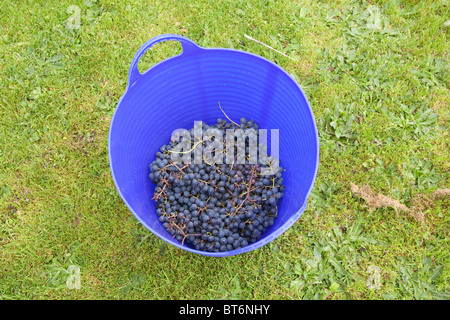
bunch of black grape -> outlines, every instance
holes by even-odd
[[[285,187],[282,175],[284,170],[280,165],[268,175],[261,172],[268,165],[259,161],[250,163],[249,157],[245,157],[245,163],[232,162],[227,164],[225,157],[226,143],[224,138],[224,159],[221,164],[203,162],[199,164],[192,162],[177,163],[172,157],[176,146],[182,139],[171,141],[168,145],[163,145],[156,154],[156,158],[150,165],[150,179],[156,185],[153,198],[156,202],[156,211],[164,228],[179,241],[201,251],[216,252],[228,251],[246,246],[258,240],[266,229],[273,225],[278,213],[277,204],[284,194]],[[227,129],[258,129],[258,125],[252,120],[248,121],[242,117],[240,125],[220,119],[213,126],[203,125],[203,132],[209,128],[217,128],[225,137]],[[248,153],[251,147],[247,138],[244,145],[233,147],[237,158],[238,153],[244,151]],[[194,128],[190,128],[190,144],[195,147],[199,140],[194,137]],[[204,145],[205,141],[199,141]]]

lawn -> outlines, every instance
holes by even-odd
[[[448,41],[450,25],[449,1],[312,1],[231,0],[141,1],[86,0],[34,1],[1,1],[0,31],[0,299],[410,299],[450,299],[449,221],[450,123]],[[146,40],[163,33],[174,33],[186,36],[202,46],[233,48],[257,54],[275,62],[292,75],[305,91],[316,118],[320,141],[320,164],[316,181],[308,205],[301,218],[286,232],[264,247],[241,255],[224,258],[212,258],[191,253],[167,244],[145,229],[126,207],[116,190],[110,174],[107,141],[111,117],[127,83],[128,68],[135,53]],[[147,51],[139,65],[141,71],[181,50],[176,42],[164,42]],[[250,36],[289,56],[285,56],[245,37]]]

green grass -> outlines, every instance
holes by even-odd
[[[450,159],[449,64],[448,60],[449,8],[447,1],[236,1],[129,1],[56,1],[17,1],[1,3],[0,30],[0,299],[400,299],[450,299],[449,226],[449,198],[437,200],[425,209],[426,220],[422,224],[403,212],[396,213],[392,208],[369,210],[363,201],[351,193],[350,182],[360,185],[367,183],[376,191],[410,206],[415,196],[449,186]],[[283,235],[258,250],[232,257],[218,259],[195,255],[166,244],[141,226],[125,206],[115,189],[110,174],[107,153],[107,138],[111,115],[126,86],[128,68],[135,53],[147,39],[163,33],[175,33],[187,36],[202,46],[235,48],[258,54],[277,63],[295,77],[309,97],[318,125],[320,138],[320,167],[309,205],[301,218]],[[181,50],[176,43],[163,43],[146,53],[139,65],[141,71]],[[78,265],[81,274],[80,289],[69,289],[65,282],[73,275],[67,269]],[[80,28],[68,29],[66,21],[75,12],[68,10],[72,4],[80,9]],[[245,38],[245,33],[293,57],[296,62]]]

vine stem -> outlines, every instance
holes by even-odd
[[[188,234],[184,235],[184,237],[182,241],[182,245],[184,245],[184,240],[189,236],[201,236],[201,234]]]
[[[239,127],[240,125],[235,122],[229,118],[227,114],[225,113],[220,104],[220,102],[218,103],[220,110],[221,108],[222,113],[224,114],[227,119]]]
[[[153,198],[154,200],[158,200],[162,195],[164,193],[165,195],[165,193],[164,189],[166,188],[166,184],[164,184],[163,188],[156,194],[155,194]]]
[[[252,171],[247,192],[247,195],[245,199],[244,199],[236,210],[235,214],[237,214],[240,209],[244,203],[244,202],[248,200],[250,194],[250,190],[252,185],[253,177],[255,170],[253,167]]]
[[[173,153],[179,153],[183,154],[192,152],[197,146],[199,144],[205,142],[201,140],[197,142],[196,142],[192,148],[193,149],[191,149],[187,151],[182,152],[180,151],[181,152],[171,150],[167,150],[168,152]]]

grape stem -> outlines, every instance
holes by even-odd
[[[184,244],[184,240],[189,236],[200,236],[203,234],[188,234],[184,235],[184,237],[181,243],[183,246]]]
[[[222,112],[228,120],[231,120],[229,121],[235,124],[235,125],[239,127],[239,124],[238,124],[229,118],[227,114],[225,113],[220,104],[220,101],[218,104],[220,109],[221,109]]]
[[[245,199],[244,199],[236,210],[235,215],[236,215],[244,203],[246,201],[247,201],[250,195],[250,190],[252,185],[254,172],[255,172],[255,168],[253,168],[252,171],[251,175],[247,192],[247,195]]]

